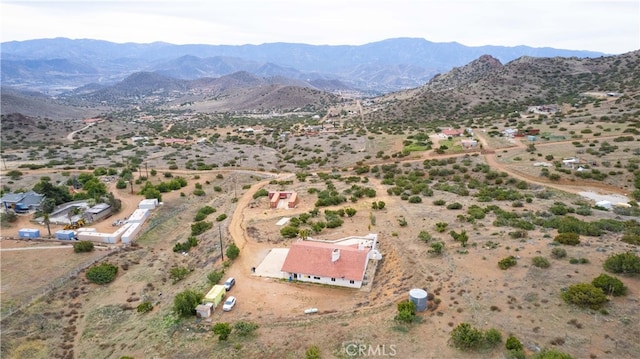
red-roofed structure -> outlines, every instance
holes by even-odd
[[[281,200],[287,200],[287,208],[295,208],[299,201],[298,197],[297,192],[289,191],[279,192],[277,191],[273,192],[274,191],[267,193],[270,201],[270,208],[278,208],[279,204]]]
[[[463,129],[455,129],[450,128],[446,129],[443,129],[441,133],[447,136],[455,137],[458,136],[463,136],[461,135],[465,132],[464,131]]]
[[[361,244],[345,245],[334,243],[310,241],[298,241],[291,246],[282,267],[281,271],[292,280],[302,281],[349,287],[358,288],[362,286],[372,246],[365,246]]]

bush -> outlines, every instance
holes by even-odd
[[[253,333],[253,332],[259,328],[258,324],[251,322],[239,321],[234,324],[234,330],[241,336],[248,336]]]
[[[548,268],[550,265],[549,261],[544,257],[540,256],[535,256],[537,257],[532,258],[532,264],[537,267],[540,268]]]
[[[205,232],[213,227],[213,223],[212,222],[200,221],[201,222],[196,222],[192,224],[191,225],[191,236],[196,236]]]
[[[305,359],[320,359],[321,357],[321,353],[319,347],[316,345],[311,345],[305,352]]]
[[[216,216],[216,221],[220,222],[226,219],[227,217],[227,215],[225,214],[220,214],[217,218]]]
[[[502,336],[500,332],[496,329],[492,328],[487,330],[484,334],[484,338],[485,342],[488,346],[492,348],[496,346],[502,342]]]
[[[442,206],[446,204],[446,201],[442,199],[438,199],[438,200],[433,201],[433,204],[436,206]]]
[[[466,351],[476,349],[481,345],[483,338],[483,333],[479,330],[473,327],[467,323],[460,323],[451,333],[451,339],[454,347],[458,349]]]
[[[583,307],[587,307],[595,310],[600,308],[607,300],[607,299],[602,289],[596,287],[592,284],[588,283],[581,283],[570,286],[566,291],[564,291],[561,295],[564,301],[570,304],[574,304]]]
[[[286,238],[294,238],[298,235],[299,231],[300,230],[296,227],[292,226],[286,226],[282,228],[281,228],[280,232],[283,237]]]
[[[103,263],[92,267],[87,270],[86,275],[87,279],[92,282],[98,284],[106,284],[112,282],[115,278],[118,271],[118,267],[114,265],[107,263]]]
[[[523,350],[523,347],[521,343],[517,337],[513,336],[508,336],[507,340],[505,345],[507,350],[514,350],[519,351]]]
[[[564,353],[554,349],[546,349],[532,355],[530,359],[574,359],[571,355]]]
[[[517,264],[517,262],[514,256],[510,256],[505,258],[504,258],[498,262],[498,264],[499,268],[505,270]]]
[[[406,323],[410,323],[414,321],[416,311],[416,307],[414,302],[407,300],[397,303],[397,307],[398,313],[394,319],[398,321]]]
[[[73,244],[74,251],[75,253],[90,252],[94,250],[94,246],[93,242],[89,241],[80,241]]]
[[[596,287],[602,289],[603,292],[610,295],[617,296],[625,295],[627,291],[627,287],[617,278],[610,276],[606,274],[602,274],[595,278],[591,283]]]
[[[174,299],[174,303],[173,310],[179,315],[184,317],[191,315],[195,315],[195,309],[200,303],[204,297],[202,293],[191,290],[188,290],[178,293]]]
[[[268,196],[268,192],[265,188],[258,190],[257,192],[253,194],[253,199],[258,199],[256,198],[264,197]]]
[[[150,312],[153,308],[153,307],[152,303],[148,301],[145,301],[143,302],[137,306],[137,312],[140,313],[145,313]]]
[[[565,249],[563,248],[555,247],[557,248],[553,248],[551,252],[552,256],[557,259],[563,258],[567,256],[567,253]]]
[[[635,254],[631,252],[628,252],[609,256],[605,261],[604,265],[604,269],[608,271],[613,273],[636,274],[640,273],[640,258]]]
[[[462,208],[462,204],[458,203],[457,201],[446,206],[447,209],[452,210],[457,210]]]
[[[574,245],[574,246],[580,243],[579,236],[577,233],[559,233],[554,239],[554,241],[562,244],[569,245]]]
[[[186,277],[190,272],[186,267],[174,267],[170,269],[170,279],[172,279],[173,283],[174,284],[180,281]]]
[[[207,279],[209,283],[213,285],[218,283],[222,278],[224,274],[224,271],[212,271],[207,275]]]
[[[234,244],[236,243],[231,243],[227,249],[226,252],[227,257],[232,260],[236,259],[239,255],[240,253],[240,249]]]
[[[223,322],[219,322],[214,325],[212,329],[214,333],[214,334],[218,335],[218,339],[222,341],[226,341],[231,333],[232,329],[229,323]]]

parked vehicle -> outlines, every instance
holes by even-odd
[[[236,299],[234,296],[231,296],[227,298],[223,305],[223,311],[230,311],[235,305],[237,300]]]
[[[235,278],[231,277],[225,281],[224,286],[227,292],[228,291],[235,285]]]

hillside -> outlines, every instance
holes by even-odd
[[[521,57],[504,65],[497,59],[491,56],[485,55],[466,65],[436,76],[427,84],[417,89],[392,94],[376,99],[375,104],[368,109],[367,119],[374,121],[381,121],[398,118],[411,122],[419,122],[435,120],[463,120],[480,116],[501,117],[517,111],[524,111],[529,105],[556,104],[576,105],[594,100],[581,95],[589,92],[614,93],[621,97],[617,103],[621,109],[620,114],[637,112],[640,92],[640,50],[621,55],[588,59],[552,57],[546,58]]]

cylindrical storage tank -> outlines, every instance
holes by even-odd
[[[427,309],[427,293],[424,289],[414,288],[416,289],[411,289],[409,293],[409,300],[413,302],[416,306],[416,310],[421,312]]]

